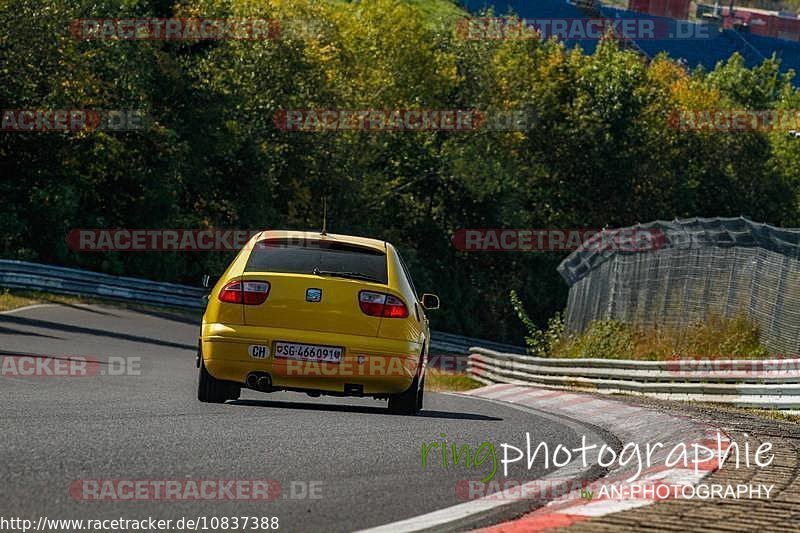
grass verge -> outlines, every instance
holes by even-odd
[[[438,371],[434,372],[429,369],[425,379],[425,390],[431,392],[454,392],[470,390],[483,386],[482,384],[474,380],[466,374],[462,373],[448,373]]]
[[[0,312],[7,311],[31,305],[42,304],[62,304],[67,305],[96,304],[141,311],[168,311],[173,314],[200,319],[202,312],[166,306],[157,306],[123,301],[81,296],[68,295],[34,291],[10,290],[12,289],[0,289]]]
[[[723,408],[732,411],[755,415],[767,419],[776,421],[785,422],[800,423],[800,415],[791,413],[787,413],[777,409],[769,409],[732,406],[728,404],[703,403],[706,407]]]
[[[552,349],[552,357],[581,358],[592,357],[610,359],[654,360],[669,360],[689,358],[716,359],[755,359],[769,357],[769,352],[760,342],[760,332],[757,326],[744,317],[723,318],[713,316],[681,328],[660,326],[638,326],[611,320],[593,322],[583,333],[575,337],[562,337]]]

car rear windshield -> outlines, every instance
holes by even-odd
[[[388,282],[386,254],[380,251],[348,244],[328,241],[301,239],[268,239],[257,242],[248,259],[246,272],[271,272],[333,275],[340,274],[344,277],[358,277],[372,278],[383,284]]]

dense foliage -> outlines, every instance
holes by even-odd
[[[458,228],[591,228],[689,216],[744,215],[781,226],[799,223],[800,142],[783,133],[678,132],[667,124],[671,112],[683,108],[800,109],[800,94],[772,60],[750,71],[737,56],[710,72],[689,72],[664,56],[647,62],[608,39],[591,57],[549,41],[468,41],[457,36],[452,3],[385,0],[353,3],[306,0],[98,0],[84,3],[64,0],[0,0],[0,106],[4,109],[140,109],[154,120],[144,132],[0,133],[0,255],[163,280],[195,283],[203,272],[222,269],[231,255],[219,253],[77,253],[66,247],[65,236],[72,228],[320,228],[322,198],[327,196],[331,231],[386,238],[402,248],[419,289],[440,294],[444,308],[433,317],[434,327],[458,333],[520,342],[524,332],[507,297],[514,288],[537,324],[564,307],[567,288],[554,269],[563,254],[468,253],[456,251],[450,239]],[[288,132],[277,129],[272,118],[281,109],[420,109],[524,110],[537,119],[528,131],[428,132]],[[79,41],[68,33],[69,22],[77,17],[224,16],[277,18],[284,23],[281,38],[270,41],[170,42],[150,41]]]

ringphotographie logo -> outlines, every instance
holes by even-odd
[[[774,490],[775,484],[757,483],[704,483],[694,484],[683,482],[675,482],[657,477],[631,482],[612,476],[596,481],[590,481],[565,478],[557,478],[536,480],[516,479],[496,479],[486,482],[475,479],[461,479],[454,485],[457,498],[463,501],[483,500],[490,501],[500,501],[545,500],[552,502],[568,500],[577,495],[586,501],[599,500],[651,500],[655,501],[676,498],[700,500],[715,499],[768,499]]]
[[[733,468],[767,468],[775,461],[775,455],[772,442],[762,442],[758,444],[732,442],[720,433],[701,441],[668,443],[662,442],[626,442],[619,449],[605,444],[588,443],[586,435],[582,435],[580,447],[570,447],[560,443],[535,442],[530,432],[525,432],[523,442],[518,446],[504,442],[499,444],[489,441],[473,444],[447,440],[445,433],[439,433],[440,438],[421,443],[421,465],[423,469],[461,467],[468,471],[477,470],[484,476],[479,481],[486,483],[494,479],[500,473],[504,479],[509,479],[509,467],[516,464],[530,471],[534,465],[543,466],[545,471],[564,467],[574,462],[585,469],[595,462],[602,468],[624,469],[624,483],[630,483],[646,478],[648,474],[671,468],[681,468],[695,473],[720,468],[725,464],[731,464]]]
[[[73,20],[69,27],[70,33],[78,40],[162,40],[166,41],[197,40],[250,40],[254,41],[275,39],[281,34],[281,24],[275,20],[259,18],[87,18]]]

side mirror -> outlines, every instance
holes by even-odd
[[[422,295],[421,302],[423,308],[427,310],[435,310],[440,308],[440,301],[438,296],[431,294],[426,293]]]
[[[219,276],[212,276],[208,274],[205,274],[202,279],[202,287],[209,289],[216,285],[219,279]]]

